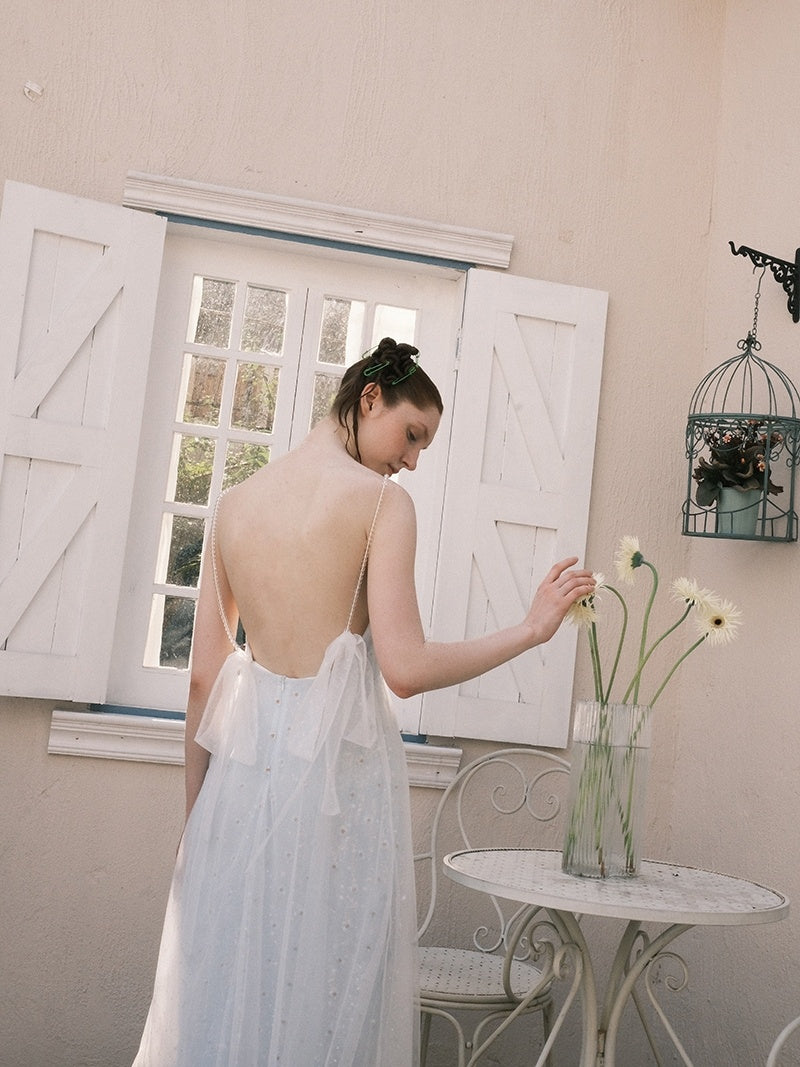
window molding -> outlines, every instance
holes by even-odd
[[[205,220],[214,223],[360,247],[385,250],[470,265],[508,268],[514,236],[315,202],[217,186],[137,172],[128,172],[124,188],[123,205],[129,207],[186,219]]]
[[[174,765],[182,765],[184,761],[184,720],[128,714],[87,712],[55,708],[52,714],[47,753],[54,755],[66,755]],[[404,743],[410,786],[445,789],[459,771],[462,749],[410,742]]]

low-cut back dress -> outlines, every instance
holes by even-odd
[[[236,646],[221,667],[195,738],[211,754],[208,770],[182,836],[168,901],[152,1000],[134,1067],[411,1067],[418,1062],[416,919],[408,783],[403,745],[367,631],[363,637],[350,629],[368,558],[370,533],[347,627],[329,646],[316,676],[305,678],[280,677],[254,661],[249,649]]]

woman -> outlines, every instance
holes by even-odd
[[[570,605],[593,591],[593,578],[570,559],[553,566],[519,625],[457,644],[429,642],[423,634],[414,587],[415,515],[411,498],[389,475],[413,468],[436,434],[443,406],[437,388],[415,361],[417,349],[387,339],[346,372],[330,416],[318,424],[299,447],[265,467],[221,498],[212,525],[210,565],[200,584],[186,730],[186,823],[169,900],[152,1003],[135,1067],[408,1067],[417,1062],[414,888],[408,791],[403,748],[381,678],[400,697],[458,683],[482,673],[552,637]],[[247,635],[247,650],[236,647],[233,635],[240,619]]]

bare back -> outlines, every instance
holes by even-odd
[[[353,462],[348,456],[315,445],[312,434],[308,443],[267,466],[225,496],[217,519],[217,540],[221,561],[255,660],[274,673],[294,677],[308,677],[316,674],[329,644],[346,629],[371,526],[382,487],[382,477]],[[353,632],[363,632],[367,624],[366,590],[362,586],[351,624]]]

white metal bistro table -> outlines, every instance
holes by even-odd
[[[550,953],[544,980],[559,976],[566,957],[574,962],[573,992],[580,989],[583,1015],[582,1051],[578,1067],[613,1067],[616,1061],[617,1030],[628,997],[634,998],[655,1055],[659,1059],[636,994],[636,982],[675,938],[693,926],[728,926],[760,924],[782,920],[788,915],[789,901],[783,894],[746,880],[695,868],[645,860],[637,877],[605,880],[576,877],[561,871],[561,851],[517,849],[481,849],[454,852],[444,858],[445,873],[454,881],[477,890],[529,906],[518,924],[527,926],[531,942],[541,941],[539,913],[544,910],[561,944]],[[601,1004],[590,952],[577,917],[585,915],[622,919],[626,923],[615,954],[604,997]],[[651,995],[651,1000],[671,1040],[687,1067],[693,1066],[663,1010]],[[661,932],[651,938],[640,928],[643,922],[665,924]],[[567,997],[551,1034],[553,1041],[573,996]],[[543,1065],[552,1042],[547,1043],[534,1067]],[[685,963],[672,953],[668,954],[682,965],[684,975],[688,974]]]

